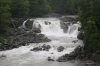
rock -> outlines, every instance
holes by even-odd
[[[79,32],[79,35],[78,33],[77,37],[79,40],[84,40],[84,33],[83,32]]]
[[[1,58],[6,57],[6,55],[2,54],[0,57]]]
[[[48,23],[51,24],[51,22]]]
[[[60,52],[64,50],[64,48],[65,47],[61,46],[57,48],[58,52]]]
[[[53,61],[55,60],[50,57],[48,57],[48,61]]]
[[[93,54],[91,58],[94,62],[99,62],[100,64],[100,51],[98,51],[94,53]]]
[[[44,51],[49,51],[50,47],[51,49],[50,45],[45,45],[45,43],[42,47]]]
[[[75,18],[71,17],[66,17],[68,16],[60,18],[60,20],[66,22],[70,22],[75,21]]]
[[[36,33],[41,33],[41,30],[38,28],[34,28],[32,31]]]
[[[63,30],[64,33],[67,33],[68,27],[67,23],[63,22],[60,22],[60,25]]]
[[[67,58],[66,58],[62,56],[63,57],[58,58],[57,61],[60,62],[67,62],[68,61]]]
[[[74,40],[71,42],[75,43],[79,41],[78,40]]]
[[[48,22],[46,21],[44,21],[46,26],[47,24],[48,26]]]
[[[27,20],[25,24],[26,28],[30,30],[32,29],[33,23],[35,21]]]
[[[41,51],[43,49],[40,47],[36,47],[32,49],[30,50],[32,51]]]
[[[21,18],[12,18],[10,19],[11,23],[11,25],[13,28],[12,21],[15,26],[17,28],[23,24],[23,22],[27,19]]]

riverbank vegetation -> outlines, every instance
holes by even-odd
[[[77,14],[79,15],[79,19],[82,23],[82,30],[84,31],[85,37],[84,42],[86,47],[87,46],[91,51],[95,51],[100,50],[100,7],[99,9],[100,5],[100,0],[0,0],[0,42],[2,42],[5,40],[2,38],[4,34],[8,27],[10,27],[10,18],[19,18],[36,17],[40,17],[44,16],[49,13],[67,14],[69,15],[69,14],[73,15],[71,14]]]

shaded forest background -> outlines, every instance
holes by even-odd
[[[47,14],[50,13],[67,14],[76,15],[80,16],[77,18],[82,22],[82,26],[81,30],[83,30],[85,35],[84,43],[86,47],[88,47],[91,51],[95,51],[100,50],[100,7],[99,9],[100,5],[100,0],[0,0],[0,42],[1,44],[4,40],[3,37],[5,32],[7,31],[8,27],[10,27],[10,18],[19,18],[36,17],[42,17]]]

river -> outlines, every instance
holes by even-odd
[[[65,54],[68,54],[73,51],[76,47],[80,45],[81,46],[83,46],[83,42],[82,41],[77,39],[78,29],[78,27],[80,27],[79,21],[77,24],[72,24],[69,26],[67,27],[69,27],[67,32],[65,33],[63,32],[63,28],[62,30],[60,26],[60,22],[59,18],[38,18],[34,19],[30,19],[30,20],[34,20],[33,27],[36,26],[34,27],[39,27],[40,24],[41,28],[42,33],[41,31],[41,33],[46,35],[49,39],[53,40],[49,42],[37,43],[32,43],[29,45],[28,46],[24,46],[10,50],[4,51],[0,51],[0,55],[2,55],[2,54],[7,56],[8,57],[4,57],[0,58],[0,66],[85,66],[83,62],[82,64],[82,62],[78,60],[74,60],[66,62],[57,62],[56,60],[61,56]],[[44,44],[52,46],[51,47],[49,51],[40,51],[34,52],[36,51],[31,51],[29,50],[35,47],[38,47],[44,45]],[[65,48],[62,52],[58,52],[57,49],[59,46],[63,46]],[[46,58],[50,57],[56,61],[48,61],[48,59]],[[75,43],[71,41],[74,41],[75,40],[79,40]],[[46,26],[45,22],[46,20],[47,24]]]

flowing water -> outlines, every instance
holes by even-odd
[[[50,57],[55,60],[61,56],[65,54],[68,54],[73,51],[76,47],[80,45],[80,46],[84,46],[83,45],[82,41],[77,39],[78,29],[79,26],[80,28],[80,24],[79,23],[75,24],[69,26],[67,33],[64,33],[60,26],[60,20],[57,18],[35,18],[37,19],[32,19],[30,20],[34,20],[33,27],[35,27],[40,28],[42,32],[41,33],[48,37],[48,38],[52,40],[51,42],[37,43],[32,43],[28,46],[23,46],[19,48],[17,48],[10,50],[4,51],[0,51],[0,55],[3,55],[1,54],[8,56],[6,57],[0,58],[0,66],[83,66],[85,65],[81,62],[77,60],[70,61],[66,62],[48,61],[47,58]],[[29,50],[35,47],[38,47],[44,45],[44,44],[52,46],[50,47],[52,48],[48,51],[36,51],[38,52],[31,51]],[[63,46],[65,48],[62,52],[58,52],[57,49],[59,46]],[[79,40],[75,43],[72,43],[74,42],[71,42],[75,40]],[[45,24],[46,23],[48,24]]]

